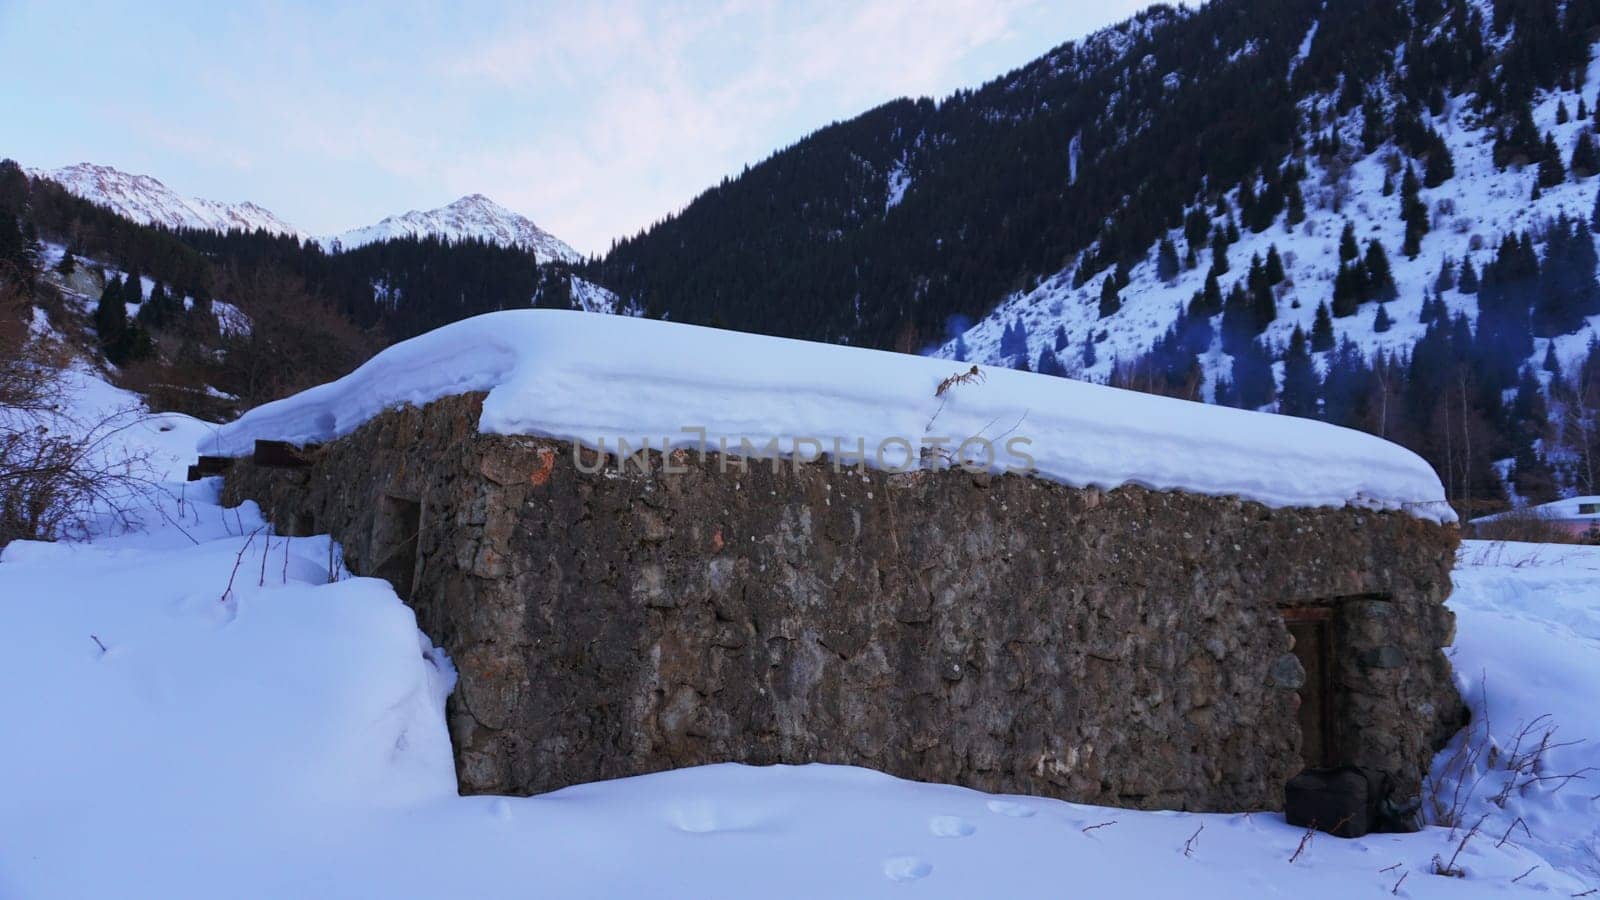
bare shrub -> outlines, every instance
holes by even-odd
[[[147,489],[141,459],[116,452],[115,436],[138,420],[134,412],[114,413],[90,423],[72,423],[65,416],[57,369],[63,364],[61,348],[31,333],[32,306],[14,286],[0,286],[0,547],[15,539],[53,539],[86,528],[90,515],[104,515],[126,519],[130,504]]]
[[[1498,515],[1491,520],[1469,523],[1469,529],[1472,537],[1482,540],[1539,543],[1584,544],[1595,542],[1585,533],[1576,533],[1558,523],[1548,515],[1536,509],[1523,508],[1509,511]]]
[[[85,434],[57,434],[44,423],[0,424],[0,547],[18,539],[47,540],[84,533],[92,516],[104,515],[127,524],[131,521],[129,511],[152,484],[141,475],[143,459],[134,455],[114,455],[116,436],[137,421],[132,414],[117,414],[92,424]]]

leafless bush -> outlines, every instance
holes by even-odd
[[[1469,830],[1463,835],[1451,857],[1447,862],[1442,860],[1440,856],[1435,855],[1432,860],[1432,870],[1433,874],[1451,877],[1463,878],[1466,874],[1464,870],[1456,865],[1456,861],[1470,840],[1478,834],[1483,823],[1487,818],[1486,814]]]
[[[50,426],[38,421],[7,424],[2,420],[15,420],[19,417],[0,415],[0,547],[16,539],[48,540],[83,534],[93,516],[105,516],[126,524],[132,522],[130,510],[153,485],[143,474],[145,460],[140,456],[117,452],[117,436],[136,421],[132,414],[117,414],[95,422],[82,434],[55,433]]]
[[[31,305],[14,289],[0,295],[0,547],[15,539],[53,539],[85,528],[92,514],[127,519],[129,506],[149,487],[142,475],[142,459],[115,452],[117,435],[137,421],[133,413],[116,413],[88,423],[67,423],[56,369],[62,364],[60,348],[30,334]]]

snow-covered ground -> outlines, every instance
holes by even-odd
[[[1503,808],[1492,803],[1504,776],[1483,754],[1467,775],[1465,819],[1491,816],[1458,853],[1469,827],[1346,841],[1319,834],[1297,855],[1304,834],[1272,813],[1224,815],[1125,811],[911,782],[856,768],[711,766],[571,788],[535,798],[457,797],[443,709],[454,671],[384,581],[349,577],[329,539],[272,536],[252,504],[224,510],[215,480],[175,486],[144,510],[144,528],[79,544],[14,543],[0,554],[0,720],[9,724],[0,750],[0,897],[446,897],[527,895],[561,897],[821,897],[1242,896],[1351,897],[1394,891],[1400,897],[1573,896],[1600,884],[1595,777],[1518,788]],[[1593,707],[1600,694],[1600,550],[1468,544],[1458,576],[1456,669],[1475,704],[1488,692],[1488,728],[1505,749],[1524,723],[1548,711],[1563,740],[1597,737]],[[1549,750],[1543,774],[1567,773],[1600,761],[1594,742]],[[1465,871],[1461,879],[1430,874],[1436,855]]]
[[[106,451],[143,457],[150,477],[168,482],[137,500],[127,519],[97,521],[85,542],[15,542],[0,551],[0,735],[0,898],[449,897],[480,896],[767,898],[1122,896],[1468,897],[1520,895],[1579,896],[1600,884],[1600,744],[1600,549],[1468,542],[1456,574],[1459,633],[1451,654],[1464,693],[1480,715],[1435,761],[1429,813],[1440,824],[1413,835],[1307,836],[1274,813],[1200,814],[1119,810],[912,782],[853,767],[718,765],[580,786],[533,798],[457,797],[444,706],[455,672],[385,581],[350,576],[330,538],[273,535],[253,504],[222,508],[218,480],[174,482],[215,426],[172,414],[137,418],[115,434]],[[64,374],[68,420],[88,423],[139,401],[82,367]],[[807,353],[843,353],[838,384],[924,392],[922,382],[876,371],[861,350],[800,347]],[[743,344],[718,347],[731,373],[741,370]],[[580,358],[591,348],[558,330],[553,341]],[[767,360],[792,343],[748,338]],[[949,364],[896,357],[937,375]],[[557,312],[570,321],[637,321]],[[995,373],[1023,381],[1067,385],[1041,376]],[[507,347],[527,336],[497,326]],[[1439,860],[1464,877],[1433,875]],[[480,362],[500,345],[479,342]],[[1528,751],[1555,727],[1543,753]],[[449,381],[451,371],[416,365]]]

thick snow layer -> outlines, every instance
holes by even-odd
[[[455,674],[448,660],[419,635],[412,614],[383,581],[349,577],[329,539],[271,536],[253,505],[223,510],[214,479],[179,487],[143,513],[149,530],[77,544],[14,543],[0,552],[0,718],[12,725],[0,749],[0,896],[36,898],[498,897],[875,898],[911,891],[924,898],[1083,896],[1228,898],[1242,896],[1455,898],[1576,895],[1597,885],[1594,789],[1583,781],[1521,790],[1503,810],[1492,804],[1496,781],[1467,779],[1473,822],[1483,809],[1494,817],[1461,847],[1467,828],[1347,840],[1305,835],[1272,813],[1213,815],[1109,809],[911,782],[856,768],[718,765],[582,786],[532,798],[457,797],[442,706]],[[1453,658],[1468,688],[1486,671],[1494,736],[1508,748],[1520,722],[1549,711],[1562,723],[1561,740],[1592,737],[1600,660],[1600,552],[1471,546],[1457,578],[1461,633]],[[1592,742],[1551,755],[1549,774],[1595,762]],[[1453,858],[1464,878],[1430,875],[1434,858]]]
[[[1274,506],[1345,506],[1406,510],[1434,520],[1453,520],[1437,476],[1417,455],[1369,435],[1311,421],[1208,406],[1009,370],[985,370],[978,379],[934,396],[941,381],[965,370],[949,361],[743,334],[649,320],[551,310],[495,312],[449,325],[387,349],[347,377],[253,410],[201,442],[201,452],[243,456],[258,438],[314,444],[343,436],[387,408],[472,391],[489,391],[479,428],[488,433],[550,436],[616,451],[620,437],[631,447],[698,446],[698,436],[685,429],[704,429],[710,448],[778,445],[780,452],[813,456],[839,447],[854,460],[864,444],[869,465],[902,466],[910,448],[941,437],[948,452],[972,437],[991,441],[996,470],[1030,455],[1039,475],[1075,485],[1139,485],[1253,499]]]

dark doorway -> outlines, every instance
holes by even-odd
[[[1302,756],[1306,767],[1325,767],[1337,764],[1337,742],[1332,691],[1333,686],[1332,609],[1327,607],[1307,607],[1282,610],[1285,623],[1294,641],[1294,652],[1305,672],[1305,680],[1298,692],[1300,700],[1298,715],[1302,738]]]
[[[372,541],[375,560],[370,572],[371,576],[388,580],[400,598],[409,602],[413,590],[418,562],[421,518],[421,503],[414,501],[387,496],[382,499],[375,524]]]

